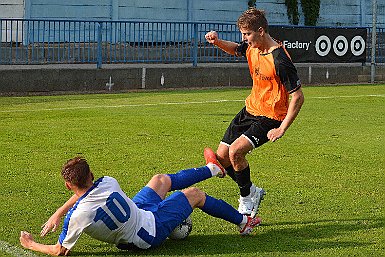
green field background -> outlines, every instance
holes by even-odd
[[[121,251],[110,245],[82,236],[73,250],[72,256],[385,256],[385,85],[357,85],[345,86],[304,87],[305,103],[297,119],[283,138],[274,143],[267,143],[247,156],[251,166],[252,180],[268,192],[259,212],[264,222],[250,237],[239,236],[236,226],[208,216],[198,209],[192,214],[193,230],[188,239],[181,241],[167,240],[160,248],[144,251]],[[107,175],[117,178],[123,189],[131,198],[156,173],[172,173],[182,169],[204,165],[203,150],[206,146],[216,148],[231,119],[243,106],[250,89],[223,89],[75,95],[0,97],[0,201],[0,256],[44,256],[21,249],[19,234],[22,229],[31,232],[39,242],[56,244],[59,232],[40,239],[40,227],[56,209],[70,197],[60,176],[60,168],[65,161],[79,154],[86,157],[96,177]],[[223,179],[213,178],[196,185],[211,195],[225,200],[237,208],[238,190],[234,182],[228,177]]]

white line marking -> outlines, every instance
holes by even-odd
[[[228,102],[236,102],[245,101],[243,100],[214,100],[212,101],[205,101],[183,102],[167,102],[163,103],[143,104],[138,104],[116,105],[105,105],[85,106],[71,107],[59,108],[52,108],[34,109],[30,110],[26,109],[22,110],[1,110],[0,113],[19,112],[25,112],[44,111],[65,110],[87,109],[100,108],[112,108],[133,107],[144,107],[149,106],[170,105],[178,105],[199,104],[213,103]]]
[[[66,107],[51,108],[35,109],[29,109],[7,110],[0,110],[0,113],[29,112],[44,111],[49,111],[72,110],[84,109],[105,108],[112,108],[135,107],[157,106],[164,105],[178,105],[201,104],[215,103],[230,102],[243,102],[246,100],[227,100],[222,100],[201,101],[183,102],[166,102],[162,103],[142,104],[135,104],[113,105],[102,105],[88,106]],[[327,99],[350,98],[374,97],[385,97],[385,95],[379,94],[376,95],[371,94],[365,95],[343,96],[325,96],[311,97],[307,97],[307,99]]]
[[[7,242],[3,241],[0,240],[0,252],[5,252],[15,257],[37,257],[37,255],[36,255],[31,252],[20,248],[9,244]]]
[[[347,96],[327,96],[321,97],[323,96],[315,97],[309,97],[312,99],[325,99],[342,98],[353,98],[370,97],[385,97],[385,95],[379,94],[373,95],[375,94],[371,94],[367,95],[363,95]]]

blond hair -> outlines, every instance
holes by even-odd
[[[237,21],[237,25],[239,29],[245,29],[254,31],[258,31],[261,26],[268,34],[268,24],[267,20],[265,16],[265,12],[262,10],[257,9],[254,7],[252,7],[247,10],[243,12]]]

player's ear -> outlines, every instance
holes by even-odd
[[[65,185],[68,190],[72,190],[72,187],[70,182],[66,181],[65,180]]]
[[[261,27],[259,27],[257,31],[261,37],[262,35],[263,37],[263,35],[265,32],[265,30]]]

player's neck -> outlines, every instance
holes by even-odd
[[[262,54],[264,54],[271,53],[272,51],[280,46],[278,42],[273,39],[269,34],[265,34],[265,37],[262,45],[259,49]]]
[[[91,188],[93,184],[94,183],[90,184],[85,188],[83,188],[73,187],[72,190],[74,193],[75,194],[79,197],[83,196],[86,192],[87,194],[87,190],[88,192],[90,188]]]

